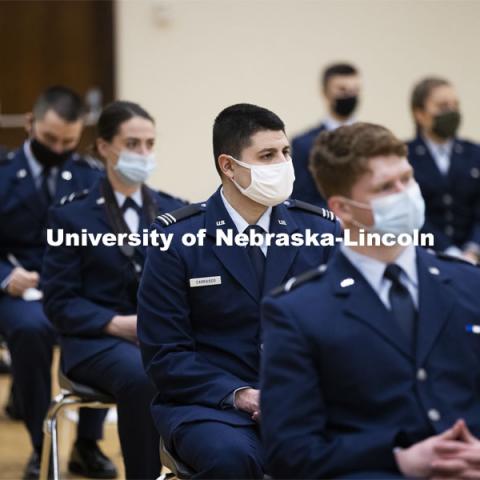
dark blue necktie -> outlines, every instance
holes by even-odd
[[[127,197],[124,202],[121,208],[122,212],[125,213],[127,209],[131,208],[137,212],[140,217],[142,213],[142,209],[131,197]]]
[[[148,226],[144,215],[143,208],[136,203],[131,197],[127,197],[123,204],[121,208],[122,212],[124,213],[130,208],[131,208],[135,211],[136,211],[139,217],[139,222],[138,231],[142,232],[141,231]],[[134,233],[138,233],[136,232],[131,232]]]
[[[389,299],[393,315],[395,318],[400,328],[404,333],[413,351],[415,345],[417,312],[412,298],[407,288],[401,283],[400,278],[402,271],[401,267],[395,264],[389,264],[385,270],[384,276],[392,282],[389,293]]]
[[[249,245],[247,248],[247,252],[249,256],[254,269],[260,290],[262,292],[263,286],[266,257],[259,246]],[[266,231],[258,225],[250,225],[245,229],[244,233],[249,234],[250,230],[263,235]]]
[[[47,206],[51,205],[52,198],[52,194],[50,190],[49,183],[50,174],[51,172],[49,168],[45,167],[44,167],[41,174],[40,193]]]

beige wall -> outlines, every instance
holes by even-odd
[[[283,118],[291,135],[319,121],[323,113],[323,105],[318,94],[318,70],[328,62],[343,59],[355,62],[363,71],[364,93],[359,118],[387,125],[403,138],[410,136],[412,129],[407,102],[412,83],[421,76],[434,73],[446,76],[454,82],[460,94],[464,116],[462,135],[480,140],[480,94],[479,89],[480,1],[448,0],[442,1],[393,0],[116,0],[118,97],[140,102],[157,118],[159,167],[151,183],[160,188],[195,201],[206,198],[218,184],[211,151],[211,129],[214,117],[224,107],[237,102],[253,102],[272,109]]]

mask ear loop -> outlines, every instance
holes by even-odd
[[[373,211],[372,207],[370,205],[350,199],[346,197],[343,197],[344,201],[345,201],[356,207],[361,209]],[[357,227],[366,231],[368,231],[373,227],[369,227],[363,224],[352,218],[351,223]]]

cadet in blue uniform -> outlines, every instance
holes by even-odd
[[[408,157],[413,167],[426,204],[426,219],[424,231],[435,233],[435,249],[477,261],[480,253],[480,146],[457,137],[457,131],[461,120],[458,97],[453,87],[447,80],[433,77],[422,80],[415,87],[412,94],[411,106],[417,129],[417,137],[408,143]]]
[[[0,163],[0,331],[7,341],[12,359],[13,377],[22,415],[30,435],[34,450],[26,469],[25,476],[33,479],[39,475],[40,453],[42,442],[42,426],[51,398],[51,372],[52,350],[56,340],[54,330],[44,314],[40,299],[44,281],[40,275],[46,240],[45,234],[48,208],[54,202],[65,196],[88,187],[102,175],[100,167],[72,153],[79,141],[83,126],[83,104],[77,94],[64,87],[52,87],[39,96],[34,106],[30,137],[18,151],[10,153]],[[96,441],[102,437],[102,427],[105,411],[81,410],[77,439],[70,462],[71,470],[85,475],[112,478],[116,476],[115,467],[98,448]]]
[[[118,413],[118,428],[127,479],[155,479],[160,474],[159,439],[150,412],[150,404],[156,391],[143,369],[136,334],[136,299],[138,284],[144,262],[145,248],[129,246],[72,246],[49,246],[45,255],[44,271],[45,312],[59,330],[64,369],[71,378],[109,393],[116,398]],[[162,192],[155,192],[144,184],[155,163],[153,154],[155,127],[152,117],[137,104],[117,101],[106,107],[99,118],[98,126],[97,151],[106,163],[107,177],[76,198],[70,197],[51,210],[50,225],[54,232],[79,233],[85,228],[90,234],[114,233],[119,234],[144,232],[159,212],[166,212],[181,207],[184,203]]]
[[[480,305],[478,301],[480,270],[469,263],[422,249],[396,243],[392,246],[341,246],[329,263],[291,280],[264,301],[262,312],[264,350],[262,358],[262,430],[268,467],[274,478],[479,478],[480,442],[469,431],[480,435]],[[321,135],[313,149],[312,166],[319,186],[354,241],[358,240],[360,229],[383,234],[411,233],[423,225],[424,203],[406,156],[406,147],[384,127],[368,124],[355,124]]]
[[[322,93],[325,100],[328,113],[325,119],[317,126],[293,138],[292,143],[292,156],[296,179],[294,183],[293,197],[325,208],[326,203],[318,191],[308,167],[311,148],[318,134],[325,130],[330,131],[342,125],[353,123],[356,109],[358,105],[361,87],[359,71],[352,65],[340,63],[330,65],[323,71],[321,82]]]
[[[169,250],[149,249],[139,292],[139,340],[146,369],[159,391],[153,405],[153,414],[158,430],[168,446],[196,472],[195,478],[263,478],[263,454],[258,435],[258,424],[260,420],[258,372],[261,348],[259,314],[259,303],[263,293],[278,285],[288,277],[328,260],[330,250],[319,247],[285,247],[261,245],[240,246],[216,245],[216,232],[242,233],[251,230],[260,233],[290,234],[310,229],[314,232],[339,235],[339,225],[330,211],[290,199],[294,179],[289,146],[282,121],[273,112],[247,103],[227,107],[216,118],[213,131],[215,164],[223,185],[204,203],[189,206],[158,218],[154,227],[160,232],[174,235]],[[184,234],[196,234],[206,229],[204,246],[187,247],[181,239]]]

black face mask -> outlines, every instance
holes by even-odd
[[[32,152],[36,160],[45,167],[49,168],[61,166],[72,154],[74,150],[69,150],[61,153],[57,153],[53,151],[42,143],[37,140],[38,139],[33,138],[30,144]]]
[[[445,139],[451,138],[455,136],[458,130],[461,120],[461,115],[459,111],[455,110],[451,110],[437,115],[433,118],[432,132],[440,138]]]
[[[348,97],[339,97],[334,100],[334,110],[336,114],[343,117],[347,117],[351,115],[355,109],[358,103],[358,96],[350,96]]]

